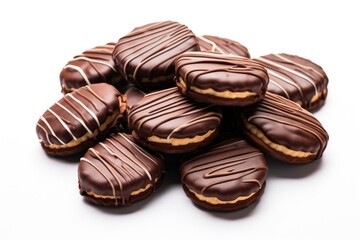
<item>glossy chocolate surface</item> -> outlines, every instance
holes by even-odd
[[[225,95],[227,90],[231,93],[248,92],[256,94],[256,95],[248,97],[244,97],[244,99],[249,98],[253,102],[259,101],[266,92],[268,81],[267,71],[258,63],[250,59],[238,56],[228,55],[224,55],[216,53],[200,52],[186,52],[188,53],[181,54],[175,63],[176,71],[176,80],[181,88],[184,95],[188,96],[188,92],[195,92],[190,87],[194,87],[200,90],[204,90],[211,89],[219,93]],[[214,96],[207,94],[199,94],[195,91],[196,95],[190,95],[197,100],[222,105],[238,105],[243,106],[245,102],[239,101],[242,97],[228,98],[222,102],[216,101],[226,97]],[[185,83],[185,90],[181,85],[181,78]],[[209,95],[205,98],[200,95]]]
[[[94,140],[99,133],[104,131],[113,126],[121,116],[119,108],[119,100],[120,94],[118,90],[111,85],[104,83],[100,83],[82,87],[71,93],[67,94],[61,99],[44,112],[38,121],[36,128],[36,131],[42,145],[46,146],[53,145],[64,146],[72,142],[76,142],[80,143],[84,139],[80,139],[86,134],[88,134],[88,138]],[[102,126],[106,129],[99,130],[101,125],[105,123],[109,117],[115,115],[113,122],[108,123],[108,126]],[[62,148],[58,151],[66,150],[66,148]]]
[[[269,77],[270,79],[268,87],[268,91],[280,95],[300,104],[301,106],[310,111],[316,110],[324,104],[327,94],[328,77],[322,68],[318,65],[307,59],[298,56],[281,53],[282,54],[271,54],[253,59],[263,65],[268,71]]]
[[[112,58],[112,53],[115,47],[115,43],[108,43],[105,45],[96,47],[88,50],[79,55],[76,56],[65,65],[60,74],[60,81],[63,93],[67,93],[72,91],[83,86],[95,83],[101,83],[103,82],[111,84],[115,84],[119,82],[121,77],[115,68],[114,62]]]
[[[187,51],[198,51],[199,47],[194,34],[186,26],[176,22],[168,21],[152,23],[136,28],[124,37],[120,38],[113,52],[113,58],[118,70],[125,78],[139,87],[156,89],[163,88],[163,86],[174,85],[173,81],[174,73],[174,59],[180,54]]]
[[[260,141],[256,141],[257,146],[269,154],[276,158],[287,162],[300,163],[309,162],[320,158],[327,145],[329,136],[319,121],[315,118],[313,114],[302,108],[296,103],[281,96],[268,92],[262,101],[260,102],[242,109],[242,119],[244,123],[249,123],[253,125],[263,133],[270,141],[295,151],[309,152],[316,153],[312,157],[303,159],[284,155],[268,146]],[[253,140],[257,140],[255,135],[242,127],[244,134]]]
[[[136,144],[132,136],[122,133],[118,133],[101,142],[88,150],[84,156],[80,159],[80,163],[78,167],[78,173],[80,194],[98,204],[113,206],[129,205],[135,201],[140,200],[148,196],[157,188],[161,181],[165,169],[163,159],[156,155],[150,153],[146,150]],[[92,192],[98,196],[91,195]],[[138,191],[143,188],[143,191]]]
[[[197,39],[199,43],[200,49],[201,51],[208,52],[216,52],[224,54],[232,54],[244,57],[250,58],[250,54],[247,48],[238,42],[231,40],[232,39],[223,38],[215,36],[207,35],[203,35],[205,36],[197,36]]]
[[[265,183],[268,170],[264,156],[259,150],[253,147],[239,137],[229,139],[208,147],[192,154],[188,157],[184,157],[185,162],[180,166],[180,173],[183,184],[189,189],[206,197],[215,197],[223,201],[231,201],[241,197],[247,197],[258,192],[262,191]]]

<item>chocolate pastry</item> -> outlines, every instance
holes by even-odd
[[[216,52],[224,54],[231,54],[240,56],[250,58],[250,54],[247,48],[238,42],[225,38],[218,37],[216,36],[205,35],[203,36],[197,36],[197,39],[199,43],[200,49],[201,51],[210,52]]]
[[[260,101],[266,92],[268,81],[268,76],[266,70],[258,63],[250,59],[238,56],[204,52],[187,52],[179,56],[175,63],[176,71],[176,82],[178,87],[184,95],[195,100],[213,104],[228,106],[245,106]]]
[[[254,60],[260,63],[267,69],[270,81],[268,87],[269,92],[275,93],[287,98],[301,105],[301,106],[309,111],[314,111],[320,108],[325,102],[328,91],[327,87],[328,83],[328,78],[326,74],[320,66],[307,59],[298,56],[281,53],[283,54],[271,54],[256,58]]]
[[[139,143],[151,149],[159,152],[172,154],[190,152],[198,148],[209,144],[216,136],[219,130],[221,117],[222,117],[220,108],[216,106],[196,102],[183,96],[176,87],[171,88],[146,94],[142,99],[132,106],[129,114],[128,121],[129,127],[133,135]]]
[[[78,168],[78,174],[80,194],[90,201],[96,204],[108,206],[125,206],[148,197],[159,187],[165,170],[163,160],[160,156],[152,154],[136,144],[132,136],[122,133],[118,133],[101,142],[89,149],[81,159]]]
[[[95,83],[99,83],[103,82],[115,85],[125,81],[117,71],[112,57],[112,53],[116,43],[108,43],[105,45],[96,47],[88,50],[79,55],[76,56],[65,65],[60,74],[60,81],[62,89],[62,92],[67,93],[71,92],[83,86]]]
[[[170,86],[174,86],[173,77],[174,79],[174,59],[180,54],[187,51],[198,51],[199,47],[195,35],[186,26],[176,22],[168,21],[152,23],[136,28],[124,37],[120,38],[113,52],[113,58],[118,70],[126,79],[142,89],[158,89]]]
[[[240,114],[243,126],[241,129],[246,137],[256,146],[264,152],[277,159],[288,163],[297,164],[303,164],[312,162],[321,158],[322,154],[326,147],[329,137],[326,131],[318,120],[309,112],[290,100],[278,95],[268,92],[262,101],[256,104],[243,108]]]
[[[70,155],[86,151],[91,146],[108,135],[117,125],[122,116],[125,107],[119,92],[115,87],[106,83],[100,83],[84,86],[66,95],[47,110],[44,113],[37,122],[36,131],[42,147],[48,154],[62,156]]]
[[[257,149],[253,147],[239,137],[229,139],[208,147],[184,157],[185,162],[180,166],[180,174],[184,189],[188,197],[196,204],[206,209],[220,211],[232,211],[246,207],[258,200],[263,193],[268,170],[266,162],[262,153]]]

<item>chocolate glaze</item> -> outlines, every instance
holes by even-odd
[[[221,142],[185,157],[186,162],[183,163],[180,168],[180,174],[185,190],[192,190],[201,195],[207,197],[215,197],[223,201],[229,201],[237,199],[239,197],[246,197],[253,193],[255,198],[243,200],[237,203],[218,204],[218,205],[199,200],[195,195],[188,191],[187,194],[195,203],[207,208],[224,211],[233,210],[247,206],[257,199],[261,194],[256,195],[257,192],[262,193],[265,183],[268,170],[266,162],[262,153],[257,149],[251,146],[245,141],[236,137]]]
[[[76,56],[65,65],[60,74],[60,81],[62,89],[62,92],[67,93],[72,91],[83,86],[88,85],[94,83],[99,83],[103,82],[116,85],[121,79],[121,75],[116,71],[114,62],[112,58],[112,53],[116,43],[107,43],[106,45],[98,46],[94,48],[88,50],[79,55]],[[124,82],[126,80],[122,80]]]
[[[174,85],[173,81],[174,73],[174,59],[180,54],[187,51],[198,51],[199,47],[194,34],[186,26],[176,22],[168,21],[152,23],[136,28],[124,37],[120,38],[113,52],[113,58],[119,72],[128,80],[141,88],[147,88],[158,89],[170,85]],[[160,82],[156,82],[159,78],[163,78]]]
[[[124,206],[143,199],[148,196],[157,189],[161,182],[165,168],[162,158],[147,151],[135,143],[132,136],[122,133],[117,133],[101,142],[88,150],[84,156],[80,160],[78,171],[80,194],[96,204],[111,206]],[[132,195],[131,193],[140,189],[145,189],[148,184],[152,186],[140,194]],[[97,197],[90,194],[87,194],[91,192],[103,196],[110,196],[114,199]]]
[[[132,106],[142,99],[145,95],[145,93],[137,88],[135,87],[131,87],[125,92],[124,96],[125,95],[127,104],[126,106],[128,112],[130,110]]]
[[[185,97],[178,91],[176,87],[171,88],[147,94],[131,108],[128,119],[129,123],[129,128],[133,130],[133,135],[140,140],[141,143],[155,150],[170,153],[176,153],[187,152],[207,143],[215,137],[220,124],[221,115],[221,111],[218,107],[193,101]],[[212,137],[201,143],[192,143],[182,146],[173,146],[170,144],[158,144],[147,141],[147,138],[154,135],[164,139],[175,138],[191,138],[197,135],[203,135],[211,130],[217,130],[212,135]]]
[[[282,96],[299,103],[301,106],[310,111],[316,110],[324,104],[327,94],[328,77],[320,66],[307,59],[298,56],[281,53],[282,54],[271,54],[253,59],[263,65],[268,71],[269,77],[270,79],[268,87],[268,91]],[[318,100],[311,102],[311,98],[319,93],[322,93]]]
[[[243,123],[250,123],[260,130],[269,140],[276,144],[282,145],[291,150],[317,153],[313,156],[307,157],[293,157],[282,153],[270,147],[259,139],[244,126],[240,128],[246,136],[258,147],[273,157],[283,161],[296,164],[307,163],[321,158],[322,154],[326,147],[329,137],[326,131],[318,120],[309,112],[290,100],[278,95],[268,92],[262,101],[256,104],[247,107],[242,110],[241,116]]]
[[[181,89],[183,94],[199,101],[221,105],[229,105],[244,106],[258,101],[262,98],[266,91],[268,82],[268,77],[266,69],[256,62],[250,59],[238,56],[204,52],[186,52],[178,57],[175,63],[176,71],[176,78],[177,84]],[[217,92],[229,91],[233,93],[249,91],[257,94],[252,96],[241,98],[228,98],[199,93],[192,90],[191,87],[195,87],[199,89],[211,89]],[[180,82],[181,77],[186,85],[185,89]]]
[[[224,54],[232,54],[244,57],[250,58],[250,54],[247,48],[238,42],[234,41],[230,39],[218,37],[216,36],[205,35],[203,36],[197,36],[197,39],[199,43],[200,49],[201,51],[210,52],[216,52]]]
[[[87,148],[89,143],[94,144],[100,139],[105,132],[116,125],[121,116],[119,106],[119,99],[121,96],[118,90],[110,84],[103,83],[93,84],[79,88],[73,92],[66,95],[47,110],[44,113],[37,122],[36,131],[41,144],[49,154],[60,155],[67,155],[76,153],[87,150],[83,144],[85,144]],[[64,147],[56,149],[49,148],[49,145],[55,145],[64,146],[70,142],[78,140],[86,134],[90,134],[84,143],[73,147]],[[100,131],[100,127],[112,114],[116,115],[115,119],[104,129]]]

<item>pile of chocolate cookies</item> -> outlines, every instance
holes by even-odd
[[[60,74],[60,82],[64,97],[47,109],[37,122],[36,131],[42,147],[48,154],[60,157],[74,155],[79,157],[78,175],[80,194],[95,204],[110,206],[125,206],[148,197],[160,186],[165,173],[167,161],[181,161],[180,174],[185,194],[196,204],[205,209],[220,211],[232,211],[246,207],[258,200],[264,191],[268,171],[266,158],[270,157],[291,164],[306,164],[320,159],[326,147],[329,137],[322,125],[309,111],[316,111],[326,102],[328,79],[321,67],[305,58],[288,54],[271,54],[251,59],[247,48],[233,40],[212,36],[197,36],[186,26],[176,22],[164,21],[149,24],[136,28],[116,43],[111,43],[88,50],[75,57],[65,65]]]

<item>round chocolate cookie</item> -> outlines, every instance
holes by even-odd
[[[257,149],[251,146],[245,141],[237,137],[229,139],[208,147],[184,157],[185,162],[180,166],[180,174],[184,189],[188,197],[196,204],[206,209],[220,211],[232,211],[246,207],[258,200],[263,193],[268,170],[266,162],[262,153]]]
[[[179,56],[175,62],[176,74],[176,83],[178,87],[184,95],[198,101],[225,106],[245,106],[260,101],[266,92],[268,81],[268,76],[266,70],[258,63],[250,59],[238,56],[204,52],[187,52]]]
[[[122,100],[122,96],[116,88],[106,83],[99,83],[85,86],[78,89],[66,95],[47,110],[44,113],[37,122],[36,131],[42,147],[48,154],[62,156],[70,155],[86,151],[91,146],[108,135],[113,129],[117,127],[118,123],[122,117],[122,112],[126,109]]]
[[[216,36],[205,35],[203,36],[197,36],[197,39],[199,43],[200,49],[201,51],[208,52],[216,52],[224,54],[231,54],[240,56],[250,58],[250,54],[247,48],[238,42],[225,38],[218,37]]]
[[[319,121],[309,112],[290,100],[278,95],[268,92],[262,101],[256,104],[243,108],[240,114],[243,126],[244,127],[240,128],[245,136],[259,148],[271,156],[277,159],[288,163],[297,164],[303,164],[312,162],[321,158],[322,154],[326,147],[329,137],[327,133]]]
[[[320,66],[307,59],[298,56],[281,53],[282,54],[271,54],[253,59],[258,62],[266,68],[269,75],[269,80],[268,91],[285,97],[301,105],[301,106],[309,111],[315,111],[324,105],[328,90],[328,78],[326,74]]]
[[[132,106],[128,118],[128,124],[133,135],[139,143],[153,150],[165,153],[185,153],[206,145],[210,143],[216,136],[219,130],[221,117],[222,117],[220,108],[216,106],[196,102],[183,96],[176,87],[171,88],[146,94],[142,99]]]
[[[78,168],[78,174],[80,194],[90,201],[96,204],[108,206],[126,206],[150,196],[159,186],[162,180],[165,169],[163,159],[156,155],[150,153],[135,143],[133,137],[129,135],[121,133],[117,133],[101,142],[89,149],[81,159]]]
[[[67,93],[71,92],[83,86],[95,83],[100,83],[104,82],[109,84],[116,85],[120,83],[120,81],[125,82],[115,68],[114,62],[112,58],[112,53],[116,43],[108,43],[105,45],[96,47],[88,50],[79,55],[76,56],[65,65],[60,74],[60,80],[62,92]]]
[[[187,51],[198,51],[199,47],[194,34],[186,26],[176,22],[167,21],[148,24],[137,28],[124,37],[120,38],[113,52],[113,58],[118,70],[125,78],[138,87],[142,89],[158,89],[170,86],[174,86],[173,77],[174,79],[174,59],[180,54]]]

